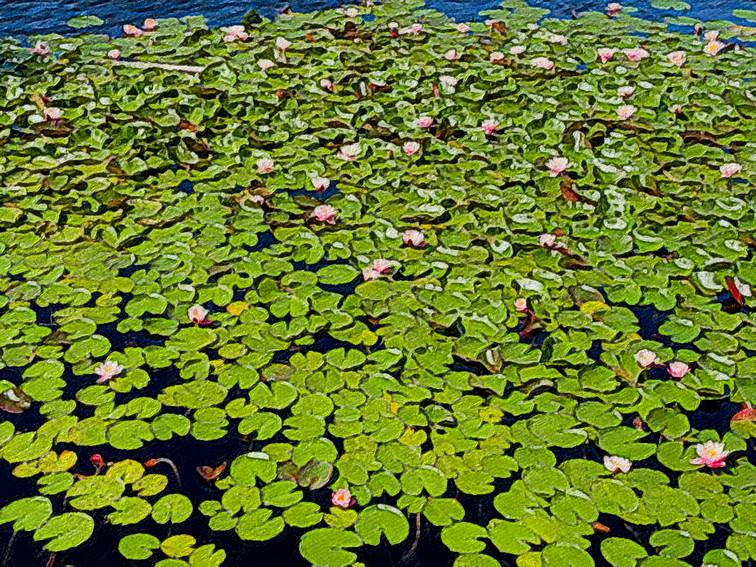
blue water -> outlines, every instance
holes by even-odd
[[[205,15],[210,25],[216,26],[239,22],[246,12],[253,8],[266,17],[274,17],[284,6],[289,6],[295,11],[310,11],[352,2],[338,0],[189,0],[0,0],[0,36],[26,37],[37,34],[76,32],[65,25],[68,19],[81,15],[96,15],[106,21],[103,26],[96,28],[98,32],[120,34],[121,25],[128,23],[140,24],[146,17],[180,17],[190,15]],[[652,20],[659,20],[669,16],[686,16],[701,20],[728,20],[744,25],[755,25],[744,20],[739,20],[732,15],[733,9],[755,9],[755,0],[687,0],[691,8],[685,11],[659,10],[652,8],[649,0],[629,0],[621,3],[638,9],[633,15]],[[426,0],[427,6],[440,10],[458,21],[480,20],[479,11],[498,7],[501,0]],[[608,0],[530,0],[531,5],[550,9],[554,17],[570,17],[572,11],[603,10]]]

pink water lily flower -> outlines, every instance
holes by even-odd
[[[553,61],[545,57],[537,57],[533,59],[530,62],[533,67],[549,70],[553,69],[555,65]]]
[[[739,173],[742,169],[741,165],[734,163],[728,163],[721,166],[720,168],[721,178],[729,178]]]
[[[546,248],[551,248],[555,246],[557,237],[553,234],[549,233],[545,233],[540,235],[539,240],[540,245]]]
[[[492,119],[486,119],[481,124],[481,128],[487,136],[491,136],[491,135],[495,134],[499,127],[498,122]]]
[[[313,186],[316,191],[321,192],[325,191],[330,185],[330,179],[324,177],[316,176],[311,178],[311,182]]]
[[[643,368],[647,368],[655,364],[657,360],[657,354],[651,350],[645,349],[640,349],[635,355],[635,359],[638,364]]]
[[[408,141],[403,144],[403,151],[405,155],[411,156],[417,154],[420,149],[420,144],[415,141]]]
[[[339,489],[332,493],[331,499],[332,505],[345,509],[347,509],[353,506],[356,502],[347,488]]]
[[[620,3],[612,2],[613,3],[609,3],[606,7],[607,14],[610,16],[614,16],[621,12],[623,8],[623,7]]]
[[[456,25],[456,30],[461,33],[467,33],[471,30],[470,29],[469,25],[465,23],[460,23]]]
[[[636,107],[629,105],[623,105],[618,107],[616,112],[618,117],[622,120],[626,120],[632,117],[636,111]]]
[[[613,50],[609,48],[598,48],[597,53],[599,58],[602,63],[605,63],[613,58],[614,54]]]
[[[630,61],[636,62],[648,57],[650,52],[642,48],[634,48],[632,49],[628,49],[622,50],[627,59]]]
[[[265,198],[261,195],[257,194],[250,196],[249,200],[255,204],[261,206],[265,204]]]
[[[123,31],[126,36],[139,37],[143,35],[143,31],[137,27],[131,24],[127,24],[123,26]]]
[[[111,49],[113,50],[108,51],[107,56],[112,60],[117,60],[120,58],[121,54],[120,50],[116,49]]]
[[[334,90],[333,89],[333,84],[331,80],[327,79],[321,79],[319,83],[320,87],[325,90],[330,91]]]
[[[258,60],[257,63],[258,66],[261,70],[266,71],[271,68],[275,66],[275,64],[272,60],[264,58]]]
[[[448,61],[456,61],[460,59],[462,54],[458,52],[454,49],[450,49],[444,54],[444,58]]]
[[[569,160],[564,157],[553,157],[545,163],[549,171],[549,175],[552,177],[556,177],[566,170],[569,164]]]
[[[114,377],[118,375],[124,370],[123,366],[115,362],[108,360],[98,365],[94,372],[99,378],[95,381],[99,384],[106,383]]]
[[[418,117],[415,121],[415,125],[420,128],[425,129],[429,128],[433,125],[434,121],[432,117],[425,115]]]
[[[275,45],[277,49],[283,52],[284,52],[291,46],[291,42],[286,39],[282,37],[278,37],[275,41]]]
[[[505,56],[502,52],[496,51],[492,52],[489,56],[489,61],[492,63],[500,63],[504,61],[505,57]]]
[[[682,105],[678,104],[673,104],[669,109],[673,114],[677,115],[681,113],[683,109]]]
[[[719,31],[715,30],[709,30],[711,31],[707,31],[704,35],[704,39],[708,42],[711,42],[717,40],[719,36]]]
[[[360,153],[361,149],[358,143],[353,144],[345,145],[341,147],[339,154],[340,157],[348,161],[353,161],[357,158]]]
[[[724,42],[716,41],[711,41],[706,44],[703,49],[704,53],[710,56],[715,56],[727,46]]]
[[[624,98],[630,97],[634,94],[635,90],[636,89],[632,86],[622,86],[617,89],[617,91],[618,95]]]
[[[146,18],[148,19],[145,19],[142,26],[144,30],[148,31],[152,31],[157,28],[158,24],[158,23],[155,19],[151,18]]]
[[[33,55],[45,58],[51,55],[51,50],[49,46],[46,42],[37,41],[33,47],[31,48],[31,52]]]
[[[678,361],[670,363],[667,370],[669,375],[674,378],[681,378],[685,376],[689,371],[689,367],[686,363]]]
[[[726,464],[726,459],[729,454],[729,451],[724,450],[724,444],[720,442],[707,441],[704,443],[696,445],[696,452],[698,456],[690,461],[693,465],[704,465],[710,468],[723,468]]]
[[[413,248],[421,248],[426,246],[424,235],[420,230],[410,229],[403,232],[402,237],[403,243],[407,246]]]
[[[519,297],[514,301],[514,306],[516,311],[519,312],[527,312],[528,310],[528,306],[527,301],[525,298]]]
[[[209,312],[202,305],[195,304],[189,308],[187,314],[190,321],[196,325],[204,326],[208,321],[207,317]]]
[[[686,53],[683,51],[673,51],[668,54],[667,58],[670,62],[678,67],[682,67],[686,61]]]
[[[520,45],[514,45],[509,49],[510,54],[511,54],[516,56],[522,54],[527,50],[526,46]]]
[[[220,28],[225,34],[222,40],[227,43],[237,41],[246,41],[249,37],[243,25],[232,25],[234,26],[222,27]]]
[[[43,114],[44,118],[48,121],[55,122],[61,120],[63,116],[63,111],[56,107],[48,107],[43,110]]]
[[[362,271],[364,280],[368,281],[377,279],[384,275],[391,274],[393,270],[391,261],[384,259],[376,259],[373,264]]]
[[[267,174],[271,172],[274,168],[275,162],[271,158],[265,157],[257,160],[256,164],[257,166],[257,172],[261,174]]]
[[[632,464],[628,459],[616,456],[605,456],[603,460],[604,466],[609,472],[616,473],[620,472],[625,473],[629,472]]]
[[[338,213],[337,209],[329,205],[319,205],[313,209],[312,214],[312,218],[319,222],[324,222],[333,225],[336,221],[336,217]]]

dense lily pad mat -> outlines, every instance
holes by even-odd
[[[337,567],[368,560],[370,548],[398,549],[411,558],[424,534],[436,538],[456,566],[744,565],[756,559],[752,441],[756,338],[751,287],[755,282],[753,54],[720,36],[677,35],[627,14],[589,14],[573,21],[540,20],[545,12],[512,2],[467,28],[407,1],[389,2],[370,8],[348,8],[211,31],[195,17],[126,30],[131,37],[50,37],[30,50],[6,40],[0,92],[0,346],[2,472],[26,493],[3,495],[0,522],[65,559],[106,532],[126,564],[221,565],[239,541],[282,541],[293,532],[306,562]],[[122,66],[130,61],[205,67],[201,73]]]

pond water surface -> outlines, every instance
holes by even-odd
[[[97,15],[106,22],[101,30],[117,34],[123,24],[142,21],[146,17],[164,18],[191,15],[204,15],[210,25],[222,25],[239,21],[252,8],[267,17],[273,17],[287,6],[299,13],[354,3],[337,0],[176,0],[169,2],[152,0],[16,0],[11,2],[2,2],[0,6],[0,35],[26,36],[36,34],[72,32],[65,24],[70,18],[81,15]],[[635,16],[655,20],[682,15],[701,20],[726,20],[746,25],[750,22],[734,17],[732,11],[739,9],[753,9],[756,3],[746,0],[689,0],[690,9],[683,11],[653,8],[651,0],[634,0],[623,3],[636,9]],[[441,11],[459,21],[479,19],[481,11],[498,7],[501,0],[426,0],[427,6]],[[550,9],[555,17],[570,17],[572,13],[603,9],[607,2],[603,0],[532,0],[529,5]]]

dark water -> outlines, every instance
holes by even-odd
[[[341,0],[175,0],[168,2],[161,0],[0,0],[0,36],[11,35],[21,37],[37,34],[73,32],[65,25],[68,19],[81,15],[97,15],[106,22],[96,30],[117,34],[124,23],[140,24],[146,17],[180,17],[188,15],[205,15],[210,25],[216,26],[239,22],[249,10],[254,9],[266,17],[274,17],[277,12],[288,5],[295,11],[306,12],[351,3]],[[635,15],[652,20],[660,20],[665,17],[682,15],[702,20],[727,20],[749,26],[749,22],[734,17],[731,12],[736,9],[754,9],[756,3],[752,0],[687,0],[691,7],[688,11],[658,10],[652,7],[650,0],[628,0],[622,4],[637,8]],[[427,6],[441,11],[459,21],[480,20],[479,11],[498,7],[501,0],[426,0]],[[569,17],[573,11],[603,10],[608,0],[530,0],[531,5],[550,9],[555,17]]]

